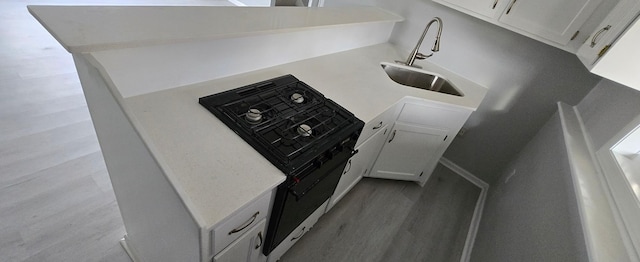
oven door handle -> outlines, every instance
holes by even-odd
[[[292,238],[290,241],[293,241],[300,238],[304,235],[306,227],[306,226],[302,228],[300,234],[297,236]]]
[[[347,168],[346,166],[344,173],[343,171],[343,175],[349,172],[351,168],[352,162],[352,160],[350,159],[347,164]]]
[[[290,186],[289,191],[296,199],[297,202],[303,197],[321,181],[326,178],[330,176],[332,171],[330,171],[323,175],[323,176],[318,178],[312,183],[305,188],[301,190],[296,190]],[[358,149],[350,149],[347,153],[347,155],[341,157],[341,163],[344,163],[343,168],[336,172],[342,172],[348,164],[350,169],[351,162],[350,158],[354,155],[358,153]],[[320,161],[316,160],[316,167],[319,168],[327,163]],[[330,170],[335,170],[341,167],[337,165]],[[333,157],[327,159],[332,159],[332,161],[337,161]],[[297,185],[299,182],[299,180],[294,184],[292,185]]]

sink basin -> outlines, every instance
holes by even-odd
[[[460,96],[464,96],[461,91],[445,78],[434,73],[431,73],[423,70],[411,68],[407,66],[387,63],[382,63],[381,66],[390,78],[397,83],[407,86],[451,95]]]

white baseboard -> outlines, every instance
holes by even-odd
[[[237,0],[227,0],[231,3],[237,6],[245,6],[247,5]]]
[[[134,251],[133,250],[127,243],[127,235],[125,235],[120,241],[121,246],[122,246],[129,257],[133,262],[141,262],[141,260],[137,258]]]
[[[484,207],[489,187],[489,184],[474,175],[463,168],[459,166],[447,159],[442,157],[439,162],[443,165],[451,170],[469,181],[480,188],[481,192],[476,203],[473,216],[470,224],[468,232],[460,262],[469,262],[473,246],[475,242],[476,237]]]

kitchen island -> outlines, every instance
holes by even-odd
[[[287,74],[292,74],[368,123],[406,97],[470,111],[476,110],[486,93],[485,89],[445,69],[428,63],[425,69],[447,76],[465,95],[460,97],[399,85],[388,78],[379,63],[403,59],[405,52],[386,42],[394,23],[402,19],[375,8],[353,9],[348,17],[361,17],[361,20],[315,19],[309,24],[286,26],[284,30],[264,29],[246,30],[242,35],[215,31],[203,38],[196,30],[176,37],[170,33],[182,29],[175,28],[152,35],[153,40],[132,38],[112,43],[85,41],[91,44],[71,44],[84,37],[92,39],[91,34],[67,35],[60,31],[68,25],[59,21],[74,21],[73,12],[60,16],[65,7],[31,7],[31,11],[73,55],[127,231],[126,246],[133,259],[143,261],[209,261],[235,239],[230,238],[220,247],[217,229],[235,221],[241,224],[246,220],[234,221],[257,202],[269,203],[272,190],[285,179],[285,175],[198,103],[197,98]],[[328,9],[320,17],[333,17],[346,12]],[[274,58],[274,45],[287,48]],[[77,32],[92,29],[91,24],[84,24]],[[224,9],[224,12],[245,12],[239,9]],[[267,219],[268,210],[258,216]],[[310,38],[317,41],[305,44]],[[81,16],[74,19],[90,19]],[[282,43],[298,43],[290,46]],[[294,17],[304,14],[289,14]],[[336,36],[337,40],[326,36]]]

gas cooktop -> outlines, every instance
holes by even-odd
[[[354,133],[358,134],[364,124],[351,113],[303,82],[291,75],[287,75],[200,98],[199,103],[214,114],[218,118],[287,175],[295,175],[302,166],[307,165],[317,157],[336,144],[349,137]]]

